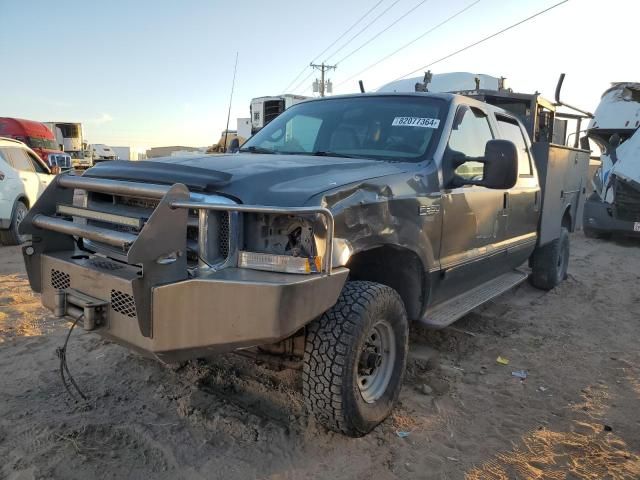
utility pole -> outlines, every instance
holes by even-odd
[[[325,72],[329,70],[335,70],[338,65],[325,65],[324,62],[320,65],[311,63],[310,65],[312,68],[320,70],[321,74],[320,81],[319,80],[318,90],[321,97],[325,97],[325,88],[327,84],[325,82]],[[329,93],[331,93],[331,87],[329,84]]]

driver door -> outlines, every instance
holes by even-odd
[[[434,301],[445,300],[476,286],[502,273],[501,268],[501,255],[505,252],[499,244],[505,239],[508,209],[504,205],[506,191],[491,189],[481,186],[469,185],[454,187],[445,184],[442,191],[443,225],[440,258],[443,275],[442,287]],[[457,167],[465,158],[484,157],[486,143],[495,138],[487,112],[474,106],[460,105],[457,110],[442,166],[445,182],[455,174],[463,178],[481,180],[483,173],[483,164],[476,161],[468,161]]]

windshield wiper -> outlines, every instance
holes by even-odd
[[[242,152],[256,153],[267,154],[271,154],[278,153],[274,150],[262,147],[250,146],[249,147],[240,149],[239,151]]]
[[[354,158],[353,156],[345,154],[329,151],[315,151],[311,153],[314,156],[320,156],[333,157]]]

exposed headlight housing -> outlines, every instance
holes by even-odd
[[[325,229],[321,219],[316,215],[260,214],[244,214],[244,245],[238,256],[238,266],[242,268],[249,268],[268,271],[303,274],[318,273],[322,271],[322,253],[318,249],[318,245],[323,243],[315,241],[318,231],[322,236]]]

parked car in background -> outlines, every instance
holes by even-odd
[[[18,228],[28,211],[58,172],[58,167],[50,168],[33,150],[23,143],[13,139],[0,137],[0,241],[6,245],[14,245],[26,242],[27,236],[19,234]]]
[[[24,143],[30,147],[49,167],[59,166],[63,171],[68,170],[72,167],[71,156],[63,152],[59,147],[55,137],[51,130],[44,124],[40,122],[29,120],[16,118],[0,117],[0,137],[12,138]]]

